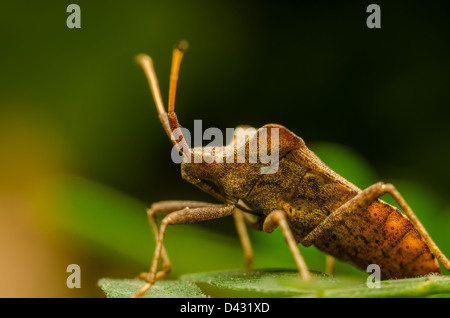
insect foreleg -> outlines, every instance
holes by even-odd
[[[161,201],[153,204],[147,212],[150,224],[154,233],[156,242],[158,235],[158,229],[155,217],[155,214],[160,213],[166,214],[172,212],[188,207],[188,208],[211,207],[221,207],[224,205],[197,201]],[[251,215],[236,208],[233,214],[238,235],[240,239],[244,252],[246,262],[245,263],[245,268],[250,270],[253,260],[253,252],[250,240],[245,223],[254,226],[257,222]],[[164,246],[163,246],[161,254],[162,266],[162,271],[157,273],[157,280],[169,273],[171,267]],[[139,277],[144,279],[147,277],[148,273],[142,273]]]
[[[150,208],[147,212],[148,219],[154,235],[155,241],[157,241],[159,235],[158,230],[155,214],[167,214],[179,210],[186,208],[211,207],[221,207],[222,205],[218,204],[214,204],[205,202],[195,201],[181,201],[171,200],[169,201],[162,201],[153,203]],[[171,269],[171,264],[164,246],[163,245],[161,253],[161,270],[156,275],[156,280],[161,279],[169,273]],[[148,273],[140,273],[139,278],[146,280]]]
[[[166,230],[168,225],[179,224],[184,224],[204,221],[223,217],[231,215],[236,206],[232,205],[216,205],[214,206],[194,208],[193,209],[187,208],[169,213],[162,221],[159,229],[157,242],[150,269],[146,279],[147,283],[132,297],[141,297],[150,289],[157,279],[157,270],[163,247],[163,242]]]
[[[285,212],[281,210],[275,210],[268,214],[264,222],[263,227],[263,231],[270,233],[274,231],[278,226],[280,227],[291,252],[300,274],[304,281],[310,281],[312,277],[302,256],[298,248],[297,243],[288,224]]]

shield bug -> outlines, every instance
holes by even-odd
[[[281,125],[269,124],[251,133],[244,129],[237,133],[229,145],[207,150],[190,148],[184,137],[174,110],[176,89],[180,64],[187,44],[181,41],[174,47],[170,77],[168,111],[164,108],[151,57],[140,54],[136,59],[145,71],[161,122],[172,142],[184,159],[181,165],[182,178],[215,197],[221,204],[190,201],[166,201],[154,203],[148,211],[148,218],[156,239],[156,246],[149,272],[140,275],[147,282],[134,296],[139,297],[145,294],[157,280],[165,276],[171,267],[163,242],[167,225],[198,222],[233,215],[245,254],[247,269],[251,266],[253,254],[245,223],[269,233],[280,227],[302,278],[306,280],[313,279],[297,245],[314,246],[325,253],[330,263],[336,258],[364,270],[371,264],[379,264],[382,279],[413,277],[440,272],[438,260],[450,271],[450,262],[437,246],[401,195],[393,185],[380,182],[362,190],[336,173],[327,166],[307,147],[302,139]],[[250,163],[251,155],[259,154],[263,149],[277,155],[277,170],[262,174],[263,169],[268,167],[268,163],[260,158]],[[379,199],[386,192],[393,197],[403,212]],[[156,213],[166,214],[158,228],[155,217]],[[239,162],[239,153],[247,160]]]

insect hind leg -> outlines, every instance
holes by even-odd
[[[450,261],[438,247],[432,239],[426,230],[394,185],[381,182],[379,182],[365,189],[356,196],[345,203],[330,215],[301,241],[303,245],[308,246],[312,244],[326,231],[330,229],[338,222],[344,218],[346,214],[365,209],[383,195],[389,193],[399,205],[401,209],[408,218],[425,242],[433,255],[439,260],[446,270],[450,271]]]
[[[439,248],[433,240],[417,217],[404,199],[394,185],[390,184],[383,184],[382,187],[384,192],[390,194],[399,205],[402,210],[410,220],[425,241],[429,248],[432,254],[437,258],[447,271],[450,271],[450,261],[445,255]]]

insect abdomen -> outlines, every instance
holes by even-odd
[[[312,244],[322,251],[339,259],[353,264],[365,271],[369,264],[379,264],[381,271],[382,279],[421,276],[430,273],[439,272],[439,267],[426,244],[409,220],[396,208],[378,199],[366,209],[348,212],[333,221],[333,225],[323,231],[320,235]],[[357,195],[358,191],[337,181],[331,177],[306,167],[298,162],[301,158],[292,153],[280,160],[278,173],[261,176],[245,199],[255,209],[267,214],[276,209],[283,209],[286,213],[295,239],[301,243],[303,238],[320,224],[340,206]]]
[[[321,250],[341,260],[349,262],[366,271],[368,264],[376,264],[380,266],[381,274],[381,279],[401,278],[421,276],[432,273],[440,273],[439,266],[419,233],[405,216],[393,206],[378,200],[371,205],[365,210],[353,212],[334,225],[331,229],[324,232],[313,244]]]

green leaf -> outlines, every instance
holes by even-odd
[[[233,294],[231,291],[238,292],[234,295],[239,295],[246,294],[246,296],[254,295],[260,297],[265,295],[266,297],[287,296],[297,295],[302,291],[295,286],[284,285],[278,282],[287,280],[295,276],[299,277],[297,272],[277,270],[258,271],[246,271],[242,270],[222,271],[218,271],[202,273],[198,273],[182,275],[179,279],[195,282],[205,289],[207,289],[212,296],[220,297],[224,288],[228,293]],[[220,290],[215,290],[209,287],[215,287]]]
[[[212,296],[221,297],[225,296],[230,297],[315,297],[340,298],[407,297],[426,297],[430,296],[445,297],[450,297],[450,276],[432,276],[384,281],[380,281],[380,288],[369,288],[365,282],[356,277],[332,277],[322,274],[315,274],[316,278],[313,282],[307,283],[301,280],[295,271],[272,270],[250,271],[235,270],[231,271],[200,273],[183,275],[180,279],[196,282]]]
[[[450,277],[446,276],[437,276],[429,275],[431,276],[404,279],[381,281],[380,284],[380,288],[369,288],[365,285],[363,285],[327,291],[324,294],[325,297],[369,298],[380,297],[388,298],[401,297],[405,298],[420,297],[426,297],[436,295],[450,297]]]
[[[188,274],[182,275],[178,281],[168,280],[158,281],[145,296],[151,298],[163,297],[168,298],[173,297],[177,298],[186,297],[206,297],[205,294],[211,297],[225,297],[234,298],[239,297],[260,298],[265,297],[270,298],[285,297],[332,298],[375,298],[450,297],[450,277],[433,275],[415,278],[381,281],[380,288],[369,288],[364,280],[358,277],[344,276],[333,277],[325,274],[313,273],[314,281],[310,282],[303,282],[296,271],[275,269],[259,270],[247,271],[241,270],[219,271]],[[128,297],[134,294],[145,283],[135,279],[100,279],[99,285],[108,297]]]
[[[314,297],[318,297],[323,294],[323,290],[338,288],[350,284],[360,283],[361,279],[357,277],[342,277],[338,279],[322,273],[316,272],[311,272],[315,278],[312,282],[305,282],[301,280],[297,271],[293,270],[271,269],[246,271],[244,270],[220,271],[182,275],[179,279],[195,282],[205,291],[211,296],[216,297],[291,297],[295,296]]]
[[[201,291],[199,287],[192,283],[187,281],[160,280],[156,282],[144,296],[146,298],[199,298],[206,297]],[[98,285],[106,294],[110,298],[127,298],[133,295],[146,283],[141,280],[135,279],[118,279],[104,278],[99,280]]]

